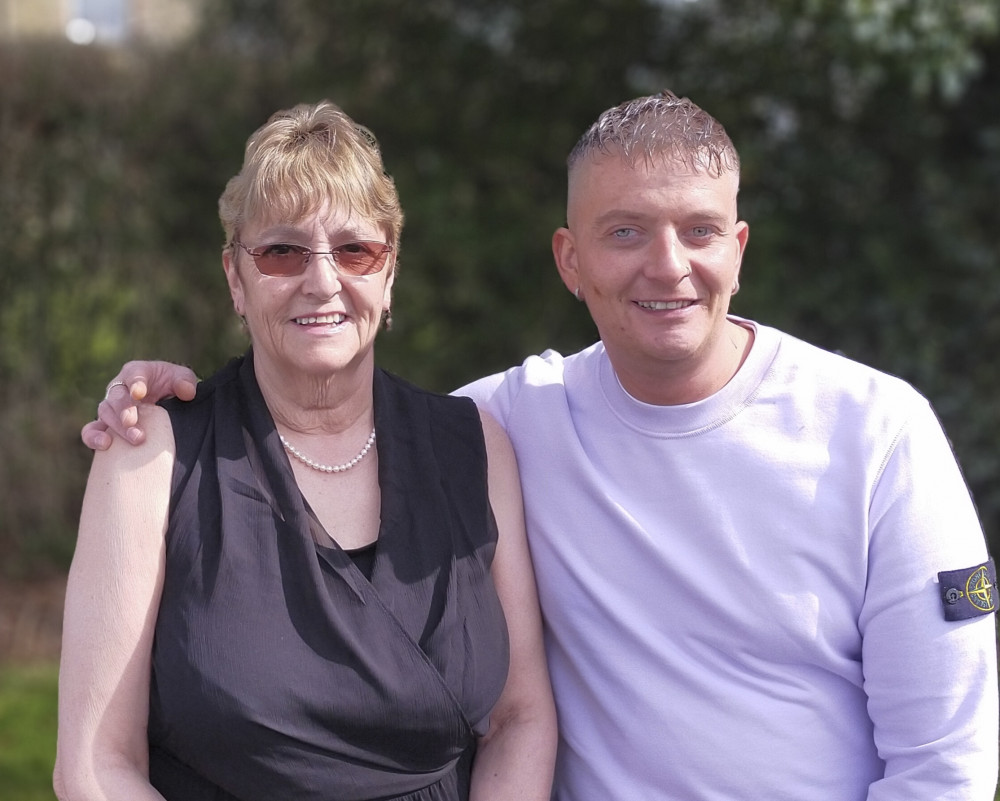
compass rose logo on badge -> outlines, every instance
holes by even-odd
[[[996,610],[996,574],[992,558],[983,564],[960,570],[942,572],[938,574],[945,619],[950,621],[961,620],[992,613]]]
[[[966,583],[966,595],[970,603],[984,612],[992,612],[995,608],[994,582],[990,578],[985,564],[974,571]]]

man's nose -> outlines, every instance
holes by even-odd
[[[678,281],[691,274],[692,270],[690,260],[690,255],[680,236],[674,230],[666,230],[656,237],[652,256],[646,268],[658,278]]]

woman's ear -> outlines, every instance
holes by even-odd
[[[222,258],[223,266],[235,311],[241,318],[245,316],[245,301],[242,280],[239,273],[234,247],[228,247],[223,251]]]
[[[383,319],[387,310],[391,309],[392,289],[395,281],[397,264],[395,258],[395,253],[392,253],[390,257],[392,261],[383,269],[388,270],[388,274],[383,292],[382,306],[383,310]]]

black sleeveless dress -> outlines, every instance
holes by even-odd
[[[375,374],[374,395],[382,523],[369,581],[342,549],[317,546],[310,529],[316,522],[301,495],[254,376],[251,355],[233,361],[201,386],[192,403],[167,402],[177,447],[167,539],[166,579],[155,632],[149,720],[150,782],[170,801],[361,801],[365,800],[452,801],[469,797],[469,771],[477,737],[487,731],[489,714],[505,683],[508,665],[507,626],[489,574],[498,534],[488,500],[485,447],[478,413],[471,401],[428,393],[380,370]]]

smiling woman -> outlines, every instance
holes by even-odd
[[[270,798],[435,801],[463,801],[471,796],[548,799],[554,757],[555,719],[542,648],[540,618],[525,537],[516,461],[504,432],[470,400],[427,393],[375,367],[374,344],[390,306],[403,216],[392,180],[385,172],[375,138],[330,102],[279,111],[248,140],[242,172],[230,180],[218,204],[226,240],[221,260],[234,309],[245,321],[251,349],[200,385],[195,400],[141,409],[147,439],[136,447],[118,444],[94,458],[68,585],[60,683],[60,728],[55,787],[60,798],[153,799],[205,801]]]
[[[315,420],[298,420],[301,410],[315,406],[317,395],[325,395],[324,406],[346,409],[344,401],[357,400],[356,388],[370,385],[374,361],[373,345],[380,325],[391,305],[391,293],[395,276],[393,246],[399,235],[390,227],[342,213],[327,203],[292,222],[282,220],[250,221],[232,232],[231,247],[224,252],[223,262],[235,310],[245,320],[255,351],[255,368],[265,387],[282,386],[282,393],[271,400],[282,435],[300,436],[317,427]]]

